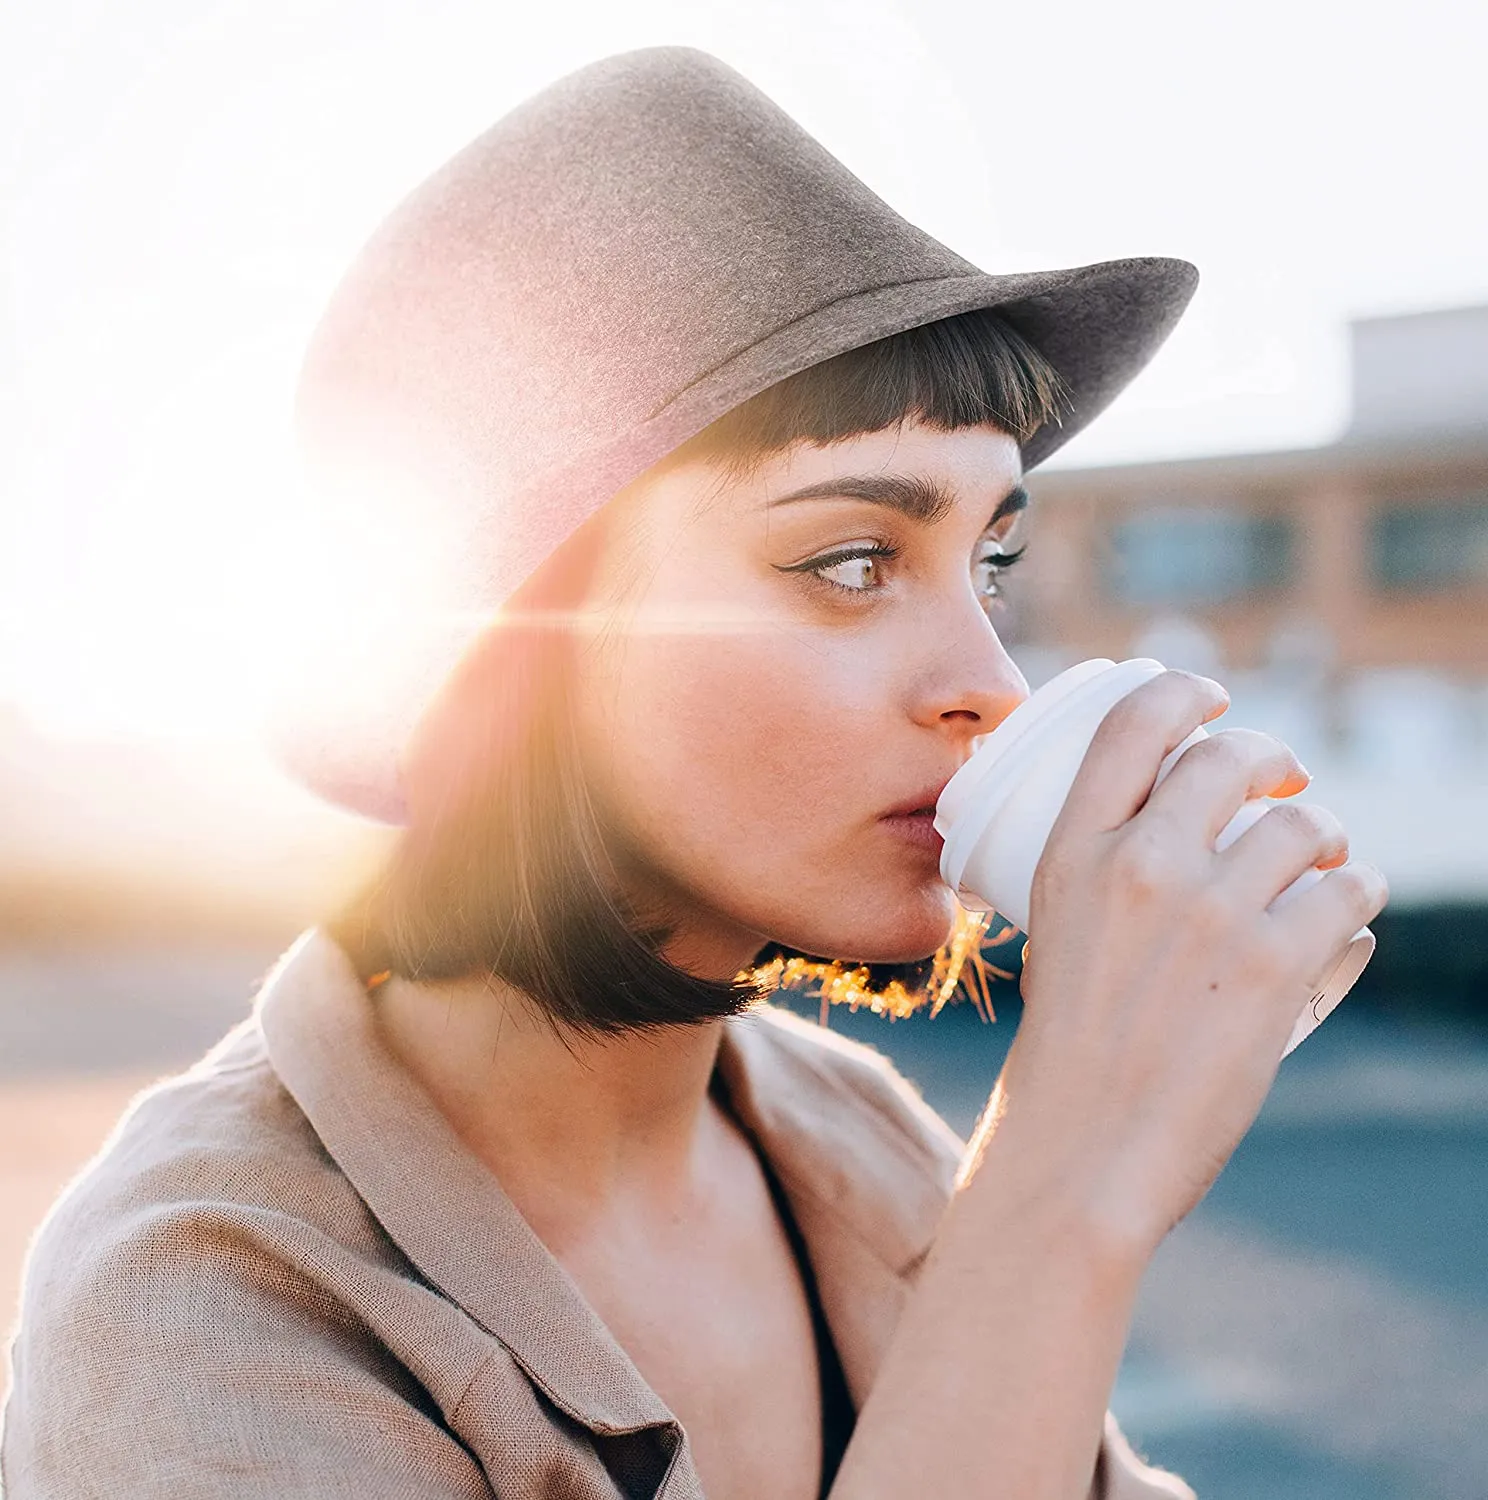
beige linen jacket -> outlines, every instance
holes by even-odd
[[[375,1038],[367,995],[344,954],[325,934],[308,932],[280,962],[247,1020],[193,1069],[146,1092],[40,1230],[27,1271],[0,1462],[8,1499],[263,1500],[399,1497],[422,1499],[702,1500],[685,1433],[498,1185]],[[861,1407],[949,1195],[962,1143],[877,1053],[766,1006],[727,1023],[719,1063],[735,1110],[776,1171],[801,1230],[854,1404]],[[1091,1492],[1098,1500],[1172,1500],[1194,1492],[1137,1459],[1109,1414]]]

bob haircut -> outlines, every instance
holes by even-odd
[[[770,947],[730,982],[688,975],[661,955],[669,933],[625,907],[617,877],[625,857],[589,797],[571,706],[570,639],[560,622],[564,607],[579,602],[574,571],[549,565],[523,590],[527,608],[475,650],[452,685],[457,707],[435,726],[433,758],[421,757],[419,780],[438,794],[413,801],[411,817],[378,875],[326,925],[369,984],[391,974],[419,981],[492,976],[525,991],[556,1026],[591,1035],[694,1022],[736,1013],[782,982],[822,981],[822,995],[904,1012],[927,1003],[938,1008],[955,988],[967,957],[975,968],[984,919],[961,920],[945,948],[919,964],[863,966],[847,972],[830,960]],[[992,424],[1022,442],[1047,422],[1058,421],[1066,399],[1058,374],[1033,345],[993,310],[978,310],[914,328],[822,362],[769,388],[725,414],[657,466],[702,458],[738,476],[799,440],[822,444],[884,429],[912,417],[946,431]]]

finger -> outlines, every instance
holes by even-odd
[[[1310,869],[1335,867],[1347,861],[1350,842],[1340,820],[1329,810],[1316,804],[1281,802],[1267,805],[1256,821],[1217,857],[1220,882],[1244,900],[1266,906]]]
[[[1178,758],[1169,774],[1153,791],[1148,801],[1152,814],[1191,831],[1209,847],[1244,803],[1252,799],[1302,790],[1310,778],[1293,751],[1277,738],[1252,729],[1222,730],[1191,746]]]
[[[1266,914],[1278,941],[1293,946],[1297,952],[1310,956],[1309,978],[1323,979],[1330,970],[1329,959],[1345,948],[1354,935],[1376,917],[1388,900],[1388,885],[1381,871],[1364,861],[1352,861],[1328,872],[1314,885]]]
[[[1126,823],[1142,807],[1151,793],[1162,759],[1200,726],[1224,711],[1229,701],[1223,687],[1209,679],[1180,671],[1166,671],[1142,684],[1113,706],[1095,732],[1055,826],[1073,824],[1110,831]]]

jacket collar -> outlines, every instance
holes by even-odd
[[[503,1344],[557,1407],[598,1433],[616,1435],[676,1420],[489,1172],[466,1148],[434,1105],[378,1041],[366,992],[344,952],[323,932],[311,929],[282,958],[258,995],[257,1012],[272,1065],[332,1156],[393,1241],[425,1277]],[[955,1154],[937,1156],[828,1064],[830,1054],[792,1018],[765,1007],[728,1021],[717,1065],[735,1115],[754,1138],[781,1182],[797,1220],[855,1405],[861,1406],[908,1292],[908,1279],[932,1241],[948,1191]]]
[[[782,1184],[812,1263],[819,1294],[855,1407],[862,1408],[917,1270],[933,1242],[959,1166],[961,1143],[877,1056],[783,1010],[763,1006],[729,1021],[717,1064],[735,1115],[751,1134]]]

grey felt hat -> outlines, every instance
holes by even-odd
[[[455,156],[394,210],[349,270],[310,341],[295,420],[310,479],[357,569],[361,596],[379,600],[382,612],[342,611],[338,648],[284,722],[280,748],[294,773],[323,797],[382,821],[400,820],[399,758],[438,687],[518,587],[621,487],[726,411],[789,375],[871,341],[972,309],[996,307],[1060,372],[1072,399],[1062,425],[1045,425],[1022,448],[1026,468],[1039,463],[1104,407],[1157,350],[1192,294],[1197,274],[1186,261],[1146,257],[1036,273],[988,275],[901,218],[778,107],[732,69],[698,50],[665,47],[631,52],[587,66],[529,99]]]

